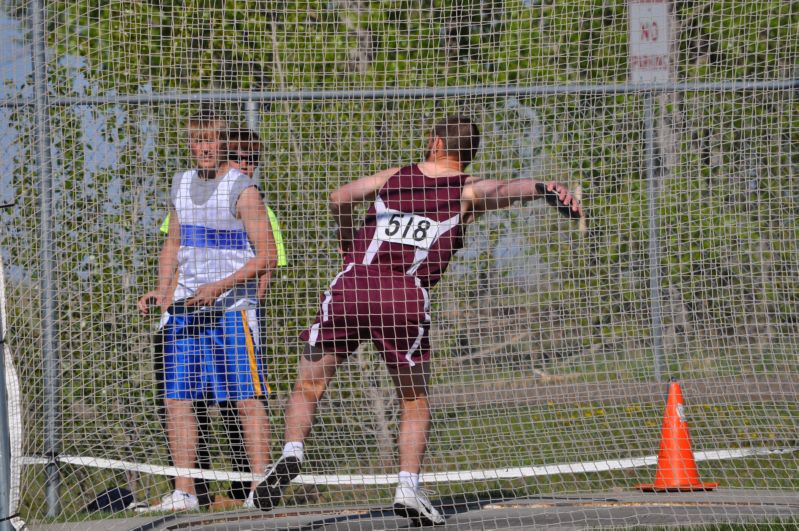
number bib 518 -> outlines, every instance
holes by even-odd
[[[379,240],[427,249],[434,243],[438,235],[439,223],[426,217],[394,211],[388,211],[378,215],[375,237]]]

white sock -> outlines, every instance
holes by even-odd
[[[286,457],[296,457],[301,463],[304,458],[304,442],[287,442],[284,447],[282,455]]]
[[[403,471],[399,471],[399,482],[404,484],[413,486],[414,490],[419,488],[419,474]]]

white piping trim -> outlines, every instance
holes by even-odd
[[[424,337],[425,331],[424,325],[418,327],[419,332],[415,341],[411,347],[405,355],[407,361],[412,368],[416,363],[412,361],[411,357],[419,347]],[[416,287],[422,292],[424,300],[424,305],[423,309],[424,313],[425,323],[429,323],[431,319],[429,312],[430,304],[429,294],[425,288],[421,286],[421,282],[418,277],[414,277]]]
[[[355,263],[350,263],[346,268],[336,275],[330,284],[328,290],[325,291],[325,297],[321,305],[322,319],[320,323],[316,323],[311,326],[308,343],[311,347],[316,346],[316,342],[318,338],[321,323],[329,321],[329,306],[332,299],[332,290],[337,281],[345,274],[351,270]]]

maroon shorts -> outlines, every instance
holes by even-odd
[[[386,362],[393,365],[412,365],[430,359],[429,330],[430,323],[428,294],[415,277],[374,266],[350,264],[334,279],[329,288],[321,297],[321,308],[312,326],[300,334],[300,338],[311,345],[320,347],[327,353],[347,355],[353,352],[362,341],[371,340],[381,352]]]

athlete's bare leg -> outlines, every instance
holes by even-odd
[[[197,442],[198,437],[197,424],[191,400],[165,399],[167,417],[166,421],[168,442],[174,465],[179,468],[193,468],[196,460]],[[194,495],[195,491],[194,480],[189,477],[177,476],[175,480],[175,489]]]
[[[257,474],[261,474],[269,463],[269,454],[270,432],[268,415],[265,406],[259,398],[254,398],[235,402],[238,412],[242,427],[245,449],[251,472]],[[252,481],[251,490],[257,486],[258,481]]]
[[[320,348],[308,346],[300,360],[298,377],[288,403],[285,415],[286,427],[284,441],[289,442],[303,442],[312,428],[318,403],[323,396],[329,382],[335,374],[340,358],[334,354],[326,354]]]
[[[427,386],[429,378],[429,362],[421,362],[412,367],[406,366],[389,366],[389,372],[394,380],[401,403],[401,415],[398,442],[400,471],[419,474],[426,449],[431,420],[431,416],[427,392]]]
[[[401,417],[398,442],[400,462],[400,468],[394,500],[394,511],[396,515],[412,519],[416,525],[441,525],[447,523],[444,517],[419,487],[419,474],[426,449],[431,418],[427,390],[427,385],[429,378],[429,362],[424,362],[411,366],[401,366],[389,367],[389,371],[393,377],[401,403]]]
[[[302,446],[313,425],[318,404],[335,372],[340,359],[335,354],[325,354],[321,349],[308,346],[300,361],[298,375],[285,412],[286,426],[284,439],[286,443],[281,458],[268,470],[263,479],[256,487],[253,498],[254,505],[264,511],[269,511],[280,502],[283,490],[299,472],[302,459]],[[289,453],[290,448],[295,449]]]

